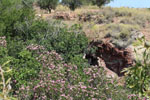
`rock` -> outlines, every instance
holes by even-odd
[[[114,79],[118,79],[118,75],[114,72],[106,67],[105,61],[102,59],[98,57],[98,66],[103,67],[106,73],[106,77]]]
[[[121,76],[125,74],[123,73],[122,72],[123,69],[128,67],[132,65],[134,60],[133,58],[133,54],[132,49],[129,48],[121,49],[116,48],[110,41],[110,39],[104,39],[101,41],[97,41],[92,43],[92,45],[97,47],[98,48],[94,56],[97,57],[101,58],[105,62],[105,66],[112,71],[118,74],[118,76]],[[91,55],[92,57],[93,53],[92,55],[90,54],[88,54]]]

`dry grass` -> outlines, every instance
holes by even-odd
[[[64,12],[73,13],[79,16],[79,15],[83,15],[88,17],[89,15],[92,16],[96,16],[96,19],[90,20],[85,22],[83,21],[79,21],[79,17],[78,17],[73,21],[62,21],[66,24],[70,26],[74,24],[80,24],[83,26],[83,30],[89,39],[92,40],[102,39],[104,37],[108,34],[113,34],[117,36],[119,34],[115,34],[118,33],[129,34],[134,30],[138,30],[142,32],[148,36],[150,36],[149,33],[149,31],[144,31],[146,30],[150,30],[150,10],[145,8],[141,9],[143,8],[136,9],[138,8],[124,8],[126,7],[117,8],[105,7],[99,8],[96,6],[84,6],[75,10],[76,11],[71,11],[68,7],[60,5],[59,5],[53,14],[59,12]],[[38,12],[41,13],[45,16],[47,16],[46,18],[50,17],[49,16],[48,14],[43,14],[43,12],[42,11],[40,12],[39,8],[37,8]]]

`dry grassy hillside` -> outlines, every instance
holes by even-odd
[[[65,23],[70,25],[75,23],[80,24],[83,28],[84,31],[89,38],[90,39],[98,40],[106,36],[110,35],[114,37],[119,39],[124,38],[129,38],[131,34],[135,32],[139,32],[145,35],[148,40],[150,36],[150,10],[148,9],[144,9],[138,8],[140,9],[132,8],[118,8],[104,7],[100,9],[98,7],[94,6],[87,6],[77,9],[74,11],[70,11],[69,8],[60,5],[57,8],[53,13],[49,14],[46,13],[48,12],[43,11],[36,7],[37,14],[44,18],[48,19],[52,18],[54,19],[58,19],[62,20]]]

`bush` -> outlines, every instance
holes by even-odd
[[[37,43],[36,41],[36,43],[45,47],[48,51],[53,50],[54,50],[58,53],[62,55],[62,56],[66,62],[70,62],[72,58],[73,58],[78,55],[80,55],[80,57],[82,56],[85,51],[87,47],[88,43],[88,39],[87,38],[81,30],[82,29],[80,25],[76,24],[71,27],[72,28],[67,28],[67,27],[63,25],[61,26],[62,23],[54,21],[55,22],[49,22],[49,25],[44,28],[47,31],[43,32],[45,33],[38,36],[40,37],[36,38]],[[56,26],[53,26],[54,25]]]
[[[26,2],[28,5],[27,0],[26,1],[24,0],[24,2],[21,0],[1,0],[0,3],[0,10],[1,14],[0,19],[0,26],[3,26],[0,29],[0,35],[3,36],[7,36],[7,38],[9,37],[13,37],[13,38],[17,36],[22,37],[22,34],[16,32],[15,26],[19,24],[25,23],[25,21],[32,20],[34,18],[34,14],[32,9],[31,6],[27,5],[26,6]]]
[[[109,37],[113,40],[111,41],[116,47],[121,48],[125,48],[131,44],[132,44],[132,43],[135,39],[131,37],[133,36],[138,33],[136,33],[139,29],[139,27],[137,26],[127,25],[129,24],[125,25],[127,24],[116,24],[118,25],[114,24],[107,24],[109,25],[104,25],[103,28],[102,26],[100,30],[103,31],[104,31],[105,35],[104,37],[106,38]]]
[[[18,89],[20,87],[22,86],[20,85],[24,85],[26,86],[32,79],[37,77],[41,68],[41,65],[32,54],[32,53],[26,50],[21,51],[18,55],[18,58],[14,59],[12,63],[13,65],[13,73],[12,71],[13,77],[12,75],[13,79],[13,85],[12,83],[13,89],[17,90],[15,89]]]
[[[111,2],[112,1],[114,0],[91,0],[93,5],[98,5],[96,6],[100,7]]]
[[[54,51],[49,52],[44,49],[43,47],[36,45],[31,45],[27,48],[33,52],[39,54],[38,59],[41,63],[43,66],[38,76],[38,78],[36,78],[30,81],[28,86],[22,86],[17,93],[17,97],[20,99],[31,100],[29,99],[43,100],[52,99],[57,100],[62,99],[66,99],[70,100],[71,99],[80,100],[87,99],[85,100],[98,99],[109,99],[111,98],[115,100],[127,100],[127,95],[126,90],[122,90],[123,88],[119,86],[114,82],[116,81],[112,81],[105,77],[105,73],[103,69],[97,66],[88,68],[90,67],[84,67],[81,75],[80,70],[80,68],[76,66],[71,64],[67,64],[63,62],[61,56],[57,53]]]
[[[145,50],[142,52],[142,56],[138,56],[141,54],[137,54],[136,62],[134,66],[131,67],[124,70],[126,73],[126,83],[127,87],[131,89],[133,93],[139,94],[139,96],[146,96],[149,100],[150,96],[150,88],[149,90],[150,84],[149,85],[150,79],[150,60],[149,62],[150,56],[150,52],[149,43],[145,42],[144,45],[145,46],[141,49]],[[146,40],[144,39],[142,39],[138,41],[142,44],[139,45],[144,44],[142,43]],[[136,48],[135,51],[136,52],[137,52]]]
[[[82,0],[62,0],[62,4],[67,6],[72,10],[74,10],[82,5],[83,5],[83,4]]]
[[[38,38],[40,34],[41,35],[43,33],[47,32],[48,28],[47,30],[48,26],[48,23],[47,22],[42,20],[43,19],[36,19],[38,20],[30,21],[25,21],[24,23],[18,24],[15,26],[16,32],[21,34],[21,36],[17,37],[16,41],[22,41],[22,40],[27,42],[29,40],[33,40],[34,38]]]
[[[51,12],[52,9],[56,9],[56,8],[58,4],[59,0],[38,0],[38,2],[37,2],[40,7],[40,8],[45,9]]]

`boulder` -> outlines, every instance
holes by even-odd
[[[96,57],[94,58],[98,57],[102,59],[105,63],[105,66],[112,71],[118,74],[118,76],[121,76],[125,74],[123,73],[122,72],[123,69],[128,67],[132,65],[134,61],[133,53],[131,48],[120,49],[115,47],[110,41],[110,39],[103,39],[102,41],[98,41],[91,43],[92,45],[97,47],[96,53],[94,55],[92,54],[93,55],[89,54],[89,55],[87,54],[88,57],[90,55],[95,57],[92,58]]]
[[[118,79],[118,75],[114,72],[108,68],[107,67],[104,60],[103,59],[98,57],[98,66],[99,66],[103,67],[104,71],[105,69],[106,75],[107,78]]]

